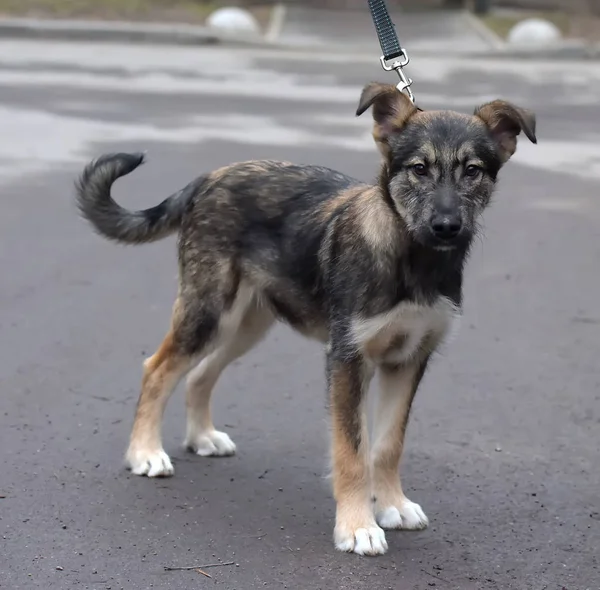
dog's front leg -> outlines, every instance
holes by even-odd
[[[411,406],[418,387],[426,368],[427,359],[399,366],[382,366],[380,370],[380,388],[374,423],[374,440],[372,458],[373,493],[375,497],[375,511],[378,524],[385,529],[406,529],[417,530],[427,528],[428,519],[419,505],[411,501],[404,495],[398,471],[404,444],[404,439]]]
[[[334,533],[335,546],[338,550],[365,555],[385,554],[387,548],[385,534],[375,521],[371,500],[368,433],[366,421],[365,400],[369,380],[372,373],[363,360],[357,356],[351,360],[337,360],[334,352],[329,352],[327,366],[332,426],[333,491],[336,502],[336,521]]]

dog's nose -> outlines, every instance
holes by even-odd
[[[459,216],[449,215],[434,215],[431,220],[431,227],[432,231],[436,237],[442,240],[450,240],[456,237],[460,232],[462,228],[462,222]]]

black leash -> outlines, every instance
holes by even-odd
[[[400,92],[405,91],[409,98],[414,104],[415,98],[410,87],[413,81],[405,75],[403,69],[409,62],[408,54],[405,49],[400,46],[398,37],[384,0],[367,0],[382,51],[382,55],[380,58],[381,65],[385,71],[396,71],[401,80],[397,87]]]

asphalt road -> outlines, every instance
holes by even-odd
[[[215,394],[215,422],[237,441],[237,457],[205,460],[182,451],[184,419],[182,390],[175,394],[165,416],[164,441],[177,469],[171,480],[153,480],[129,475],[122,463],[138,391],[143,358],[154,351],[166,330],[176,286],[174,239],[140,248],[122,248],[97,238],[74,212],[72,183],[87,160],[109,150],[148,150],[148,164],[117,185],[116,196],[126,207],[152,206],[202,172],[239,159],[270,157],[325,164],[367,180],[376,177],[377,156],[369,138],[369,119],[353,117],[361,86],[370,79],[389,80],[375,59],[339,61],[238,50],[0,42],[0,377],[0,588],[180,590],[217,587],[233,590],[262,588],[382,590],[466,589],[575,590],[600,589],[600,374],[597,362],[600,330],[600,142],[600,66],[591,64],[513,63],[413,58],[410,72],[419,101],[427,109],[448,105],[467,112],[484,99],[503,96],[537,110],[539,146],[522,144],[506,170],[467,270],[465,315],[457,338],[434,363],[415,402],[403,464],[405,487],[430,516],[430,529],[419,533],[388,533],[389,554],[375,559],[335,553],[331,540],[334,506],[325,476],[328,439],[322,358],[318,347],[282,327],[225,374]],[[221,562],[236,564],[210,569],[212,580],[192,571],[164,571],[164,567]]]

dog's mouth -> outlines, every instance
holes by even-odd
[[[445,243],[441,243],[433,245],[433,249],[437,251],[440,251],[445,252],[454,250],[457,248],[458,244],[453,243],[449,244]]]
[[[471,238],[469,232],[463,230],[457,235],[451,239],[440,239],[427,230],[419,232],[416,236],[416,241],[426,248],[438,252],[451,252],[457,250],[463,250],[466,246],[467,248]]]

